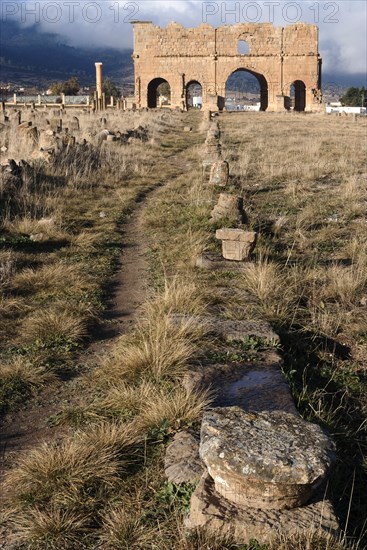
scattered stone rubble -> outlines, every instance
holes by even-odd
[[[190,512],[185,521],[186,527],[192,529],[202,526],[215,531],[231,532],[239,543],[246,543],[255,538],[261,543],[271,542],[280,534],[309,533],[313,528],[337,536],[339,528],[332,506],[325,494],[325,482],[335,459],[335,445],[320,427],[302,419],[296,409],[288,385],[281,372],[282,359],[277,350],[279,339],[267,322],[259,320],[239,321],[223,319],[219,311],[217,315],[190,316],[190,321],[202,326],[215,340],[224,357],[236,352],[238,343],[254,342],[260,345],[237,360],[220,361],[210,360],[193,365],[183,379],[183,385],[188,391],[209,390],[213,396],[211,408],[204,413],[200,433],[184,431],[178,433],[167,448],[165,470],[167,478],[174,483],[197,483],[191,498]],[[215,235],[223,242],[223,258],[213,253],[202,255],[196,264],[205,269],[236,271],[243,268],[244,260],[248,261],[256,242],[257,233],[244,230],[241,218],[242,205],[237,194],[232,200],[221,196],[218,205],[230,202],[234,227],[218,229]],[[218,126],[211,125],[209,145],[214,147],[214,139],[219,140],[220,132]],[[215,166],[219,159],[208,159],[208,143],[205,144],[205,168]],[[172,315],[172,323],[179,324],[187,321],[188,315]]]
[[[144,143],[150,140],[149,131],[145,126],[137,125],[133,128],[121,131],[121,112],[113,112],[107,116],[100,119],[98,128],[98,118],[95,114],[82,111],[75,117],[75,111],[71,112],[61,108],[46,111],[34,109],[28,109],[19,110],[10,108],[0,113],[0,138],[1,152],[4,156],[9,152],[10,139],[7,135],[15,132],[19,139],[17,151],[10,151],[15,158],[17,152],[28,158],[48,162],[54,153],[61,152],[64,148],[87,143],[98,146],[115,142],[126,143]],[[11,139],[12,143],[17,142],[13,135]],[[7,158],[1,162],[7,162]]]

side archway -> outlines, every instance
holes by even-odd
[[[300,112],[305,111],[306,105],[306,86],[304,82],[300,80],[296,80],[291,84],[290,91],[290,102],[293,107],[294,111]]]
[[[186,107],[187,109],[196,108],[201,108],[203,103],[202,92],[202,86],[199,81],[194,80],[190,80],[187,84],[185,88]]]
[[[260,104],[259,110],[264,111],[268,108],[269,99],[268,98],[268,83],[265,76],[252,70],[245,68],[238,68],[231,72],[227,78],[225,84],[225,89],[226,99],[230,94],[230,88],[237,88],[237,91],[242,94],[242,97],[247,97],[250,105],[252,100]],[[233,83],[237,81],[237,84]]]
[[[171,89],[168,81],[160,77],[158,77],[150,81],[147,88],[147,104],[148,108],[153,108],[160,107],[164,105],[170,105],[171,95]]]

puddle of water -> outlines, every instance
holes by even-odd
[[[287,385],[282,376],[280,371],[273,369],[261,368],[263,369],[253,369],[241,374],[240,372],[237,377],[221,378],[218,382],[218,394],[216,406],[237,406],[251,410],[257,411],[272,410],[280,410],[294,412],[295,408]]]
[[[253,370],[246,373],[239,379],[229,384],[228,385],[225,390],[227,395],[236,395],[242,390],[246,391],[257,387],[261,387],[270,385],[273,386],[279,384],[279,377],[273,372],[266,370]]]

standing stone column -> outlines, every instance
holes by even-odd
[[[96,62],[95,64],[96,70],[96,86],[97,100],[98,110],[101,110],[102,106],[103,90],[102,66],[103,64],[100,62]]]

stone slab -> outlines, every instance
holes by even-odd
[[[283,376],[280,369],[280,358],[271,353],[257,353],[256,363],[251,362],[205,365],[200,366],[188,372],[183,379],[183,386],[189,390],[210,389],[213,396],[212,401],[212,407],[229,407],[236,406],[250,412],[264,412],[281,411],[297,415],[297,411],[288,385]]]
[[[221,187],[225,187],[227,185],[229,177],[229,166],[227,161],[222,160],[214,163],[211,168],[209,183],[212,185],[216,185]]]

